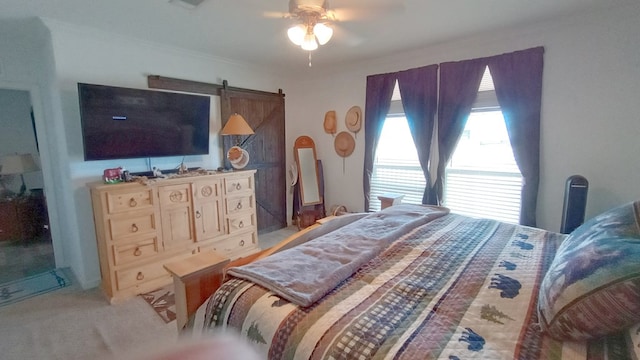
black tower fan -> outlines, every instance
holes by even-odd
[[[568,178],[566,182],[562,220],[560,232],[566,234],[570,233],[584,222],[588,188],[588,183],[587,179],[579,175],[573,175]]]

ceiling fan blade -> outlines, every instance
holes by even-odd
[[[291,13],[285,12],[267,11],[263,13],[263,17],[267,18],[288,19],[292,17]]]
[[[338,21],[364,21],[394,15],[403,12],[405,8],[403,2],[395,1],[390,3],[385,3],[371,4],[359,6],[339,7],[333,8],[328,11],[330,14],[330,18],[334,18]]]
[[[350,47],[355,47],[365,42],[365,38],[353,32],[348,30],[341,26],[335,23],[331,24],[332,29],[333,27],[335,41],[343,44]]]

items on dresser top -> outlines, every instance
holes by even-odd
[[[153,290],[170,283],[171,279],[163,264],[188,257],[200,252],[213,251],[233,259],[248,255],[258,251],[254,180],[255,170],[248,170],[151,181],[146,184],[134,183],[107,184],[99,183],[90,184],[103,289],[112,302],[117,300]]]

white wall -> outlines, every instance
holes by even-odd
[[[100,181],[103,169],[122,166],[131,171],[141,171],[148,170],[145,159],[134,159],[115,161],[83,161],[83,157],[77,89],[78,82],[138,88],[147,88],[147,76],[151,74],[218,84],[227,79],[230,86],[277,92],[282,82],[263,69],[252,68],[237,62],[227,61],[168,47],[51,21],[44,20],[51,32],[55,64],[56,81],[61,103],[60,113],[55,115],[54,123],[65,133],[57,138],[64,139],[65,148],[58,161],[68,174],[67,188],[63,190],[66,197],[73,200],[68,205],[68,225],[70,229],[65,240],[70,246],[69,263],[84,288],[99,284],[100,275],[90,197],[86,183],[94,181]],[[223,165],[221,159],[221,146],[217,134],[221,127],[219,97],[213,97],[211,116],[211,154],[206,156],[188,156],[184,162],[189,166],[201,166],[208,169],[214,169]],[[182,157],[152,158],[152,165],[162,169],[175,168],[181,163]]]
[[[362,211],[364,206],[362,186],[364,135],[358,133],[355,152],[346,161],[346,171],[342,171],[342,160],[333,150],[333,137],[324,133],[322,124],[326,110],[337,110],[339,122],[338,131],[345,130],[344,117],[351,105],[360,105],[364,110],[367,75],[397,71],[430,64],[488,56],[539,46],[545,46],[543,85],[541,179],[538,207],[538,226],[555,231],[560,229],[565,180],[572,174],[581,174],[590,181],[586,218],[591,217],[613,206],[640,198],[640,140],[640,116],[636,106],[640,92],[640,4],[621,8],[559,19],[531,26],[478,35],[390,57],[329,69],[318,75],[316,70],[306,79],[287,79],[287,144],[290,149],[296,137],[303,134],[311,136],[316,141],[318,156],[324,162],[327,209],[336,204],[343,204],[351,211]]]

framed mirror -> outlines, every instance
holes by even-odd
[[[320,191],[315,144],[313,140],[307,136],[299,136],[294,143],[294,153],[298,171],[298,179],[300,190],[301,206],[321,204],[323,201]]]

